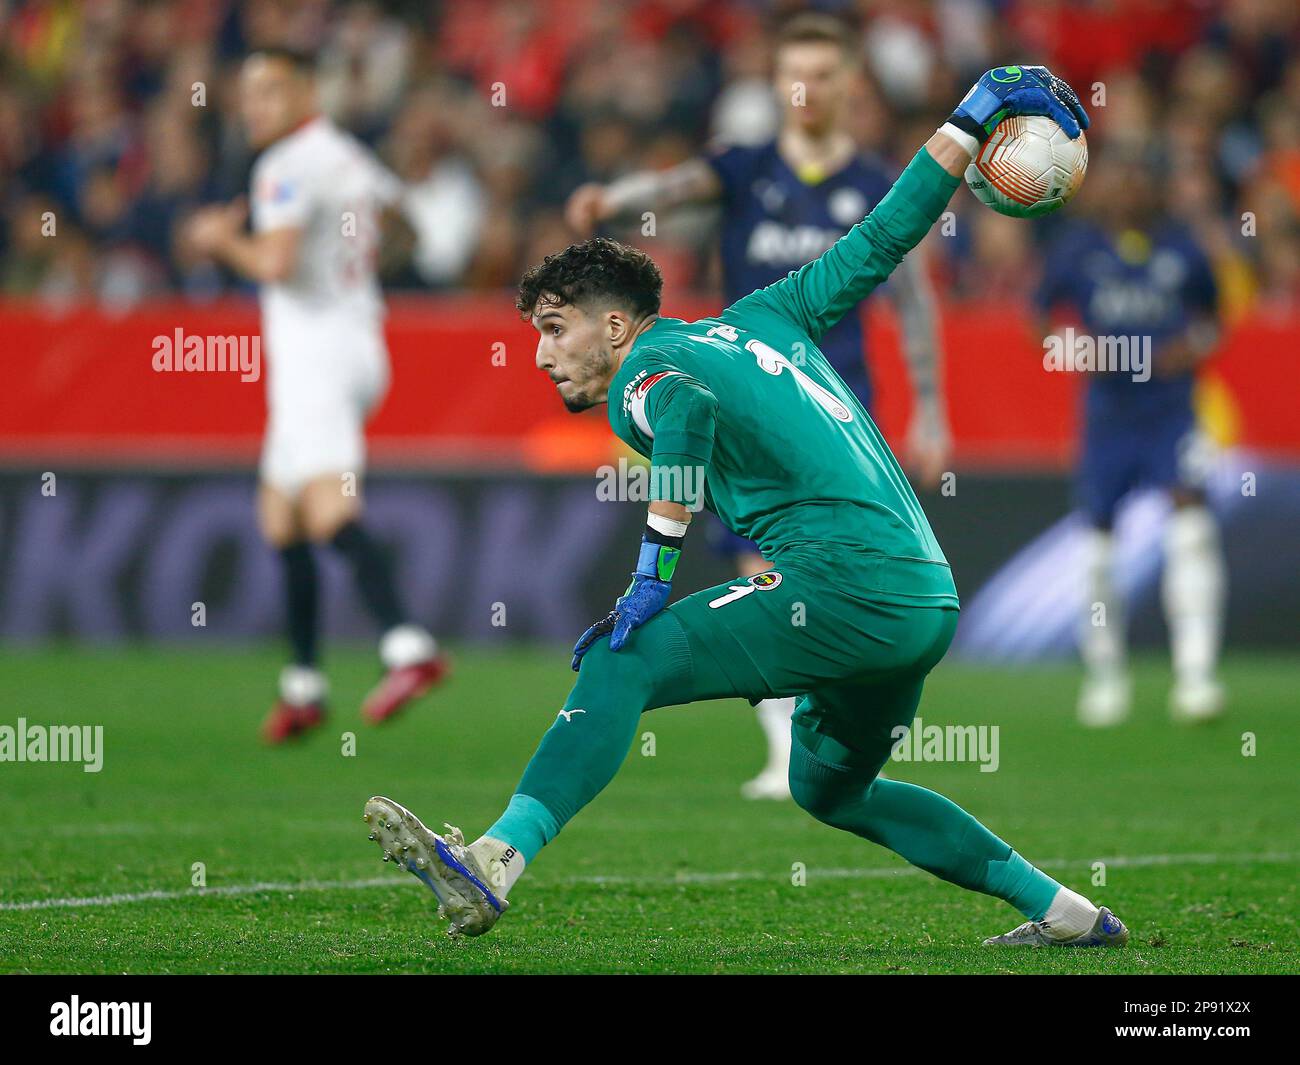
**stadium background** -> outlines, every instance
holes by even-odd
[[[594,472],[621,457],[601,415],[568,417],[532,364],[534,335],[512,310],[511,286],[524,266],[569,241],[561,205],[578,183],[682,161],[714,138],[753,142],[773,130],[766,39],[774,19],[804,5],[683,0],[361,4],[354,2],[16,2],[0,7],[0,346],[0,637],[9,642],[275,639],[280,608],[273,557],[254,531],[252,485],[263,415],[262,385],[227,374],[154,372],[155,336],[257,335],[253,291],[187,251],[178,233],[195,206],[244,194],[251,159],[235,121],[233,81],[239,57],[256,44],[282,43],[319,52],[324,104],[414,187],[416,248],[388,272],[393,386],[371,429],[370,513],[392,545],[415,611],[441,635],[478,641],[568,640],[604,609],[630,564],[641,508],[599,504]],[[1198,387],[1202,420],[1219,444],[1213,496],[1224,522],[1232,585],[1228,645],[1295,646],[1300,580],[1294,548],[1300,509],[1300,447],[1295,350],[1300,321],[1300,11],[1286,0],[1117,0],[1108,3],[950,2],[818,4],[860,20],[864,74],[852,118],[863,146],[902,163],[966,85],[992,62],[1025,55],[1059,70],[1088,99],[1104,85],[1091,136],[1095,159],[1110,136],[1138,134],[1165,149],[1164,198],[1212,252],[1222,290],[1228,335]],[[957,650],[981,661],[1069,655],[1079,603],[1070,485],[1080,381],[1045,371],[1027,300],[1056,219],[1029,224],[1001,218],[958,191],[954,235],[927,238],[928,261],[941,299],[946,398],[954,433],[954,492],[923,497],[966,601]],[[646,246],[665,270],[668,311],[689,317],[718,308],[712,213],[702,209],[663,216],[652,238],[614,226],[610,233]],[[1142,498],[1124,512],[1121,582],[1134,598],[1132,627],[1138,643],[1163,642],[1158,596],[1160,500]],[[900,442],[911,405],[891,310],[877,301],[867,309],[880,424]],[[340,566],[325,558],[327,633],[361,637],[370,631]],[[685,554],[683,590],[730,575],[702,545]],[[193,603],[207,605],[206,627],[193,626]],[[1087,184],[1072,210],[1089,210]]]
[[[1135,714],[1121,729],[1083,731],[1072,714],[1079,676],[1071,651],[1080,598],[1070,480],[1080,381],[1047,372],[1027,298],[1057,221],[1010,222],[957,191],[955,232],[926,242],[941,309],[956,492],[922,497],[964,594],[957,649],[927,680],[923,720],[1002,735],[999,771],[960,758],[891,764],[888,774],[949,795],[1043,867],[1120,912],[1135,934],[1129,951],[987,952],[978,943],[1016,920],[1000,901],[959,891],[782,803],[744,803],[738,786],[761,765],[761,735],[743,699],[654,712],[614,782],[530,868],[498,930],[470,944],[445,938],[418,883],[380,863],[359,819],[363,797],[381,792],[474,834],[491,824],[571,683],[566,647],[624,585],[645,513],[640,505],[598,500],[596,470],[620,460],[602,416],[568,417],[532,364],[535,336],[513,311],[511,288],[523,266],[568,242],[560,208],[578,182],[685,159],[715,136],[752,140],[771,131],[766,29],[796,5],[718,0],[329,3],[322,0],[0,0],[0,730],[26,722],[104,726],[103,773],[77,764],[0,764],[0,972],[458,972],[1297,973],[1296,839],[1300,482],[1295,355],[1300,316],[1300,12],[1293,0],[1001,0],[820,4],[861,19],[865,77],[852,115],[862,145],[901,162],[989,64],[1033,58],[1064,73],[1091,108],[1094,166],[1119,132],[1168,148],[1161,193],[1214,254],[1229,332],[1199,391],[1205,422],[1220,444],[1212,497],[1225,525],[1231,588],[1224,720],[1200,728],[1172,728],[1165,709],[1170,676],[1157,588],[1162,501],[1137,498],[1121,519],[1121,583],[1133,599]],[[368,517],[393,548],[414,609],[452,644],[452,678],[389,728],[359,728],[357,707],[377,675],[372,629],[332,553],[322,552],[331,711],[330,725],[291,749],[256,742],[283,658],[277,561],[256,535],[252,505],[264,386],[227,374],[154,372],[156,337],[257,335],[253,291],[192,257],[176,237],[195,206],[244,194],[250,161],[234,117],[237,60],[264,42],[317,50],[327,105],[416,189],[417,255],[389,277],[393,389],[372,426]],[[611,231],[647,246],[668,275],[667,308],[689,316],[718,307],[713,217],[701,210],[660,217],[656,237]],[[891,307],[868,307],[879,421],[898,444],[911,406]],[[687,548],[676,586],[683,593],[732,574],[700,543]],[[1097,185],[1086,182],[1070,213],[1087,212]]]

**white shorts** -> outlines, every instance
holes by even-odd
[[[389,382],[388,355],[380,331],[358,334],[354,322],[350,329],[332,335],[324,329],[296,330],[288,344],[271,344],[267,356],[267,388],[268,416],[260,467],[260,480],[293,498],[310,481],[324,475],[354,475],[359,482],[365,466],[364,426],[369,416],[384,398]]]

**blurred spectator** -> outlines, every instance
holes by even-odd
[[[15,0],[0,7],[0,279],[11,296],[131,300],[168,290],[206,299],[232,284],[177,242],[178,221],[207,200],[232,198],[244,187],[252,159],[234,120],[231,77],[239,56],[264,43],[317,51],[324,109],[381,152],[408,187],[407,208],[417,238],[412,262],[394,283],[427,287],[508,287],[531,258],[566,241],[555,209],[579,183],[688,158],[710,138],[751,143],[769,136],[775,111],[770,92],[768,41],[777,20],[811,5],[857,18],[864,66],[852,127],[864,147],[905,161],[981,69],[1008,57],[1046,63],[1073,82],[1094,116],[1090,148],[1101,159],[1110,140],[1140,141],[1163,153],[1164,207],[1192,228],[1213,257],[1229,319],[1255,306],[1295,303],[1300,219],[1300,5],[1293,0],[556,0],[498,0],[420,4],[396,0]],[[1008,223],[959,193],[952,206],[962,224],[935,257],[958,298],[1015,297],[1033,273],[1041,242],[1060,220],[1029,226]],[[650,235],[634,224],[617,235],[654,244],[674,285],[699,287],[713,282],[710,215],[686,212]],[[58,236],[43,236],[39,219],[52,211]]]
[[[445,88],[431,86],[414,94],[400,112],[384,145],[384,155],[408,190],[402,205],[417,235],[413,264],[421,280],[432,287],[459,283],[478,245],[487,199],[473,164],[456,146],[456,131],[450,119],[456,108],[467,106],[464,95]]]

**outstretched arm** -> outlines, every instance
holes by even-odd
[[[970,160],[970,152],[946,133],[936,133],[908,166],[879,205],[824,254],[783,279],[740,300],[736,306],[750,308],[760,305],[796,324],[816,341],[893,272],[909,250],[916,245],[943,211]]]
[[[1051,116],[1073,138],[1089,121],[1071,88],[1042,67],[1001,67],[987,72],[964,98],[947,122],[928,140],[877,207],[823,255],[780,281],[741,300],[737,305],[763,306],[800,326],[812,339],[817,340],[891,273],[941,215],[967,166],[983,141],[1003,118],[1016,114]]]
[[[906,461],[916,472],[925,488],[936,487],[947,464],[950,450],[950,436],[941,385],[942,360],[938,335],[938,314],[935,295],[918,248],[905,258],[893,276],[887,290],[898,314],[902,336],[902,344],[914,398],[912,415],[908,433]]]
[[[686,203],[716,199],[724,189],[716,171],[704,159],[692,159],[668,170],[638,172],[619,179],[608,185],[593,183],[581,186],[572,193],[566,206],[566,221],[582,237],[590,236],[600,222],[636,211],[669,209]]]

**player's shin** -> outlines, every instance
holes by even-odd
[[[1111,531],[1093,528],[1086,533],[1084,567],[1085,601],[1080,633],[1080,650],[1085,670],[1085,680],[1078,707],[1080,719],[1085,724],[1096,726],[1116,724],[1127,716],[1129,701],[1129,684],[1126,667],[1123,603],[1113,582],[1114,538]]]
[[[790,784],[796,802],[820,821],[889,848],[912,864],[961,887],[1003,899],[1052,935],[1067,939],[1088,932],[1100,912],[1089,900],[1067,889],[1032,864],[955,803],[933,791],[901,781],[875,778],[873,768],[858,768],[832,760],[848,755],[796,725],[791,764]]]
[[[491,857],[510,847],[528,864],[577,812],[594,799],[618,772],[636,735],[642,711],[671,702],[689,701],[690,656],[685,634],[672,614],[664,614],[632,633],[622,650],[612,653],[606,638],[593,645],[583,657],[577,683],[530,761],[507,809],[474,846]],[[518,874],[512,868],[510,885]]]
[[[280,548],[284,579],[286,628],[293,655],[295,665],[314,670],[317,658],[318,628],[318,578],[314,555],[310,543],[298,542]]]
[[[387,631],[402,625],[406,619],[398,597],[389,561],[382,547],[364,526],[355,520],[348,522],[338,529],[330,541],[352,568],[358,590],[367,608],[379,624],[381,631]]]
[[[1174,509],[1166,530],[1162,598],[1170,633],[1175,679],[1173,706],[1175,713],[1186,717],[1210,717],[1220,709],[1221,695],[1215,676],[1222,629],[1226,579],[1219,533],[1212,513],[1203,504]]]
[[[788,781],[791,746],[791,720],[796,701],[793,697],[763,699],[756,705],[757,717],[766,739],[768,751],[766,764],[758,776],[742,785],[742,794],[748,799],[788,799],[790,795]]]

